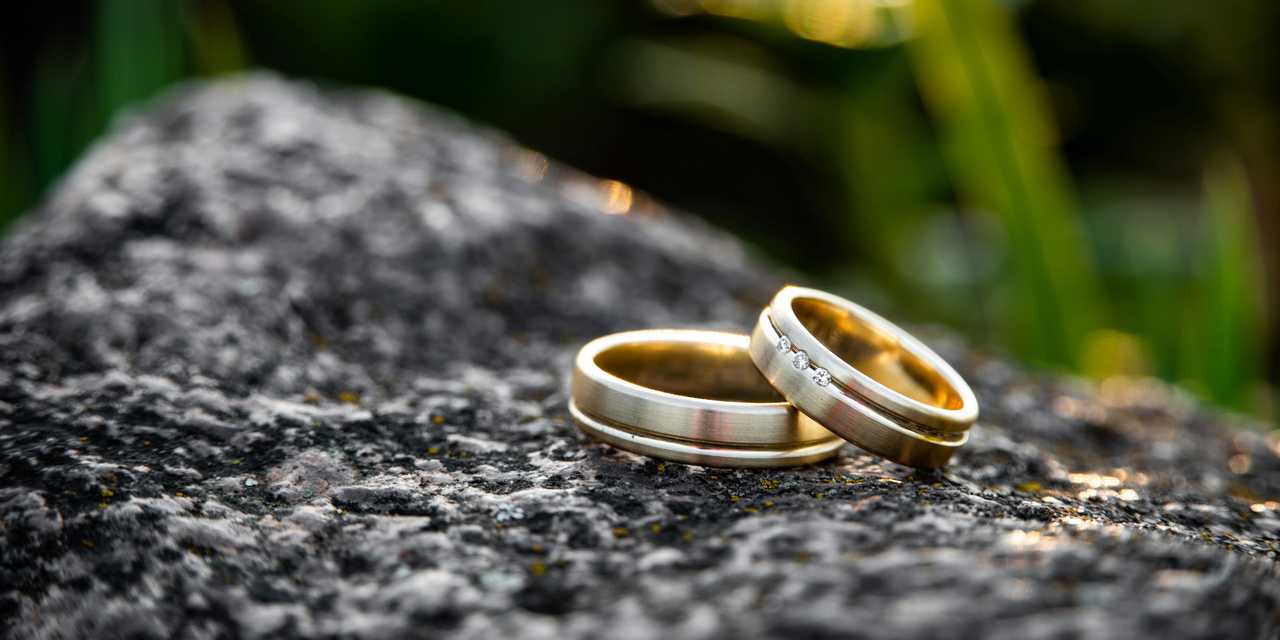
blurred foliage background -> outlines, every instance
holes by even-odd
[[[1269,0],[1172,3],[1153,0],[699,0],[510,2],[497,0],[237,1],[106,0],[16,5],[0,31],[0,225],[31,209],[118,112],[183,79],[259,67],[333,83],[371,85],[434,102],[511,133],[522,143],[591,173],[620,180],[736,233],[762,252],[823,284],[906,320],[946,324],[1036,364],[1097,377],[1153,375],[1177,382],[1219,405],[1275,421],[1280,364],[1276,284],[1280,263],[1280,4]]]

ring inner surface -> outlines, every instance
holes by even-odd
[[[768,383],[753,365],[746,350],[720,344],[677,342],[644,342],[618,345],[601,351],[594,358],[596,365],[609,374],[638,385],[659,391],[695,398],[724,401],[762,403],[774,403],[785,401]]]
[[[940,374],[919,357],[903,348],[896,336],[868,323],[853,313],[821,300],[809,298],[798,298],[792,301],[792,307],[802,325],[819,341],[838,357],[864,374],[891,389],[919,402],[946,409],[957,409],[964,406],[960,396]]]

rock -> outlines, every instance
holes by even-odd
[[[1199,406],[1177,391],[1151,381],[1112,381],[1100,386],[1036,375],[939,332],[924,333],[974,384],[984,411],[970,444],[943,472],[921,473],[848,449],[834,462],[792,470],[731,471],[662,463],[591,443],[566,417],[566,374],[576,346],[608,331],[654,326],[748,327],[783,278],[724,235],[605,182],[572,172],[455,118],[385,94],[319,90],[264,75],[190,86],[123,122],[2,242],[0,261],[0,625],[17,637],[755,637],[1258,637],[1279,634],[1280,443]]]

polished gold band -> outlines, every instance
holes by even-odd
[[[684,462],[714,466],[782,466],[810,463],[835,455],[843,441],[788,405],[761,377],[748,356],[748,336],[711,331],[681,330],[646,330],[615,334],[591,341],[578,352],[572,381],[570,413],[583,431],[616,446],[639,453]]]
[[[786,287],[778,293],[760,316],[750,341],[751,358],[770,383],[792,404],[819,423],[858,446],[902,464],[926,468],[941,467],[967,439],[969,429],[977,417],[977,401],[968,385],[941,357],[901,329],[877,315],[847,300],[813,289]]]

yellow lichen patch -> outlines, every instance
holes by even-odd
[[[742,498],[738,495],[730,495],[729,499],[730,499],[731,502],[737,502]]]
[[[773,508],[775,507],[775,503],[771,500],[766,500],[762,503],[765,508]]]
[[[534,576],[541,576],[545,574],[547,570],[547,567],[545,563],[538,561],[540,562],[534,562],[530,567],[530,573]]]
[[[100,490],[101,497],[105,498],[109,498],[114,496],[114,492],[110,488],[102,487]]]
[[[431,420],[433,424],[438,425],[444,424],[445,420],[444,416],[440,414],[437,414],[432,416]]]
[[[692,541],[695,537],[693,532],[689,531],[681,533],[681,539],[686,542]]]
[[[657,466],[657,473],[662,474],[666,471],[666,467],[665,463],[659,463]]]
[[[632,189],[624,183],[614,180],[604,180],[599,184],[603,197],[603,203],[601,208],[604,213],[612,215],[622,215],[631,210],[634,198]]]
[[[360,402],[360,396],[356,393],[348,390],[344,390],[339,393],[338,397],[341,402],[352,405],[358,405]]]
[[[322,401],[322,397],[315,389],[307,389],[303,397],[303,402],[314,405],[318,404]]]
[[[79,442],[82,444],[86,444],[89,442],[89,438],[87,436],[83,436],[79,438]]]
[[[624,527],[615,527],[612,531],[615,538],[620,539],[628,537],[630,533],[628,529]]]
[[[1016,490],[1021,492],[1034,493],[1040,492],[1042,488],[1041,484],[1037,482],[1024,482],[1015,486]]]
[[[440,450],[438,446],[432,446],[427,449],[427,453],[430,455],[436,455],[438,454]]]
[[[780,480],[774,479],[770,479],[766,478],[761,480],[761,485],[764,489],[769,490],[773,490],[777,489],[780,485]]]
[[[650,531],[655,534],[660,533],[662,529],[661,525],[657,523],[654,523],[649,526]]]
[[[1228,488],[1231,495],[1249,502],[1258,502],[1264,499],[1246,485],[1237,483]]]

